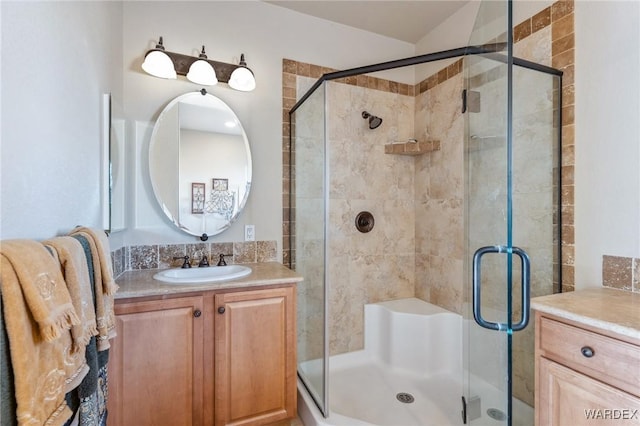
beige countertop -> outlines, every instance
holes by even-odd
[[[161,271],[161,269],[133,271],[124,272],[116,281],[120,288],[115,295],[115,299],[178,294],[183,293],[225,289],[250,287],[288,283],[297,283],[304,280],[299,274],[276,262],[266,262],[264,263],[242,264],[252,269],[251,274],[237,279],[223,282],[172,284],[163,282],[153,279],[153,275]]]
[[[636,339],[640,339],[640,294],[616,289],[602,287],[537,297],[532,299],[532,308],[538,311],[554,315],[558,317],[580,322],[586,325],[613,332]]]

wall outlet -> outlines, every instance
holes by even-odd
[[[255,241],[255,226],[253,225],[245,225],[245,241]]]

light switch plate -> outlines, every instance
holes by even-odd
[[[255,241],[255,226],[253,225],[245,225],[245,241]]]

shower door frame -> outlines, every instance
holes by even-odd
[[[508,57],[501,53],[505,43],[494,43],[477,46],[469,46],[431,53],[323,74],[289,110],[289,122],[293,124],[295,111],[319,88],[326,82],[338,79],[421,64],[471,55],[482,55],[493,60],[505,63],[509,66],[517,66],[559,77],[559,85],[557,105],[558,121],[562,123],[562,79],[564,71],[516,57]],[[325,212],[324,234],[325,238],[324,254],[325,258],[323,280],[324,293],[323,356],[324,375],[323,402],[316,401],[317,392],[313,391],[308,392],[325,418],[329,416],[329,365],[328,304],[329,284],[327,278],[326,256],[328,233],[328,226]],[[561,189],[562,176],[561,169],[562,127],[558,124],[557,129],[558,152],[557,159],[558,176],[557,195],[557,205],[562,206]],[[289,177],[289,206],[293,205],[295,194],[295,168],[290,166]],[[557,258],[561,259],[562,255],[561,232],[561,214],[558,208],[556,237],[558,242],[557,248],[558,252]],[[292,154],[295,139],[293,126],[290,126],[290,154]],[[562,293],[562,273],[561,268],[558,272],[558,292]],[[289,208],[289,223],[295,223],[295,209]],[[290,232],[289,241],[290,247],[294,247],[296,232]],[[324,180],[328,184],[328,167],[325,159]],[[292,268],[294,259],[290,255],[288,267]],[[326,125],[326,96],[324,114],[323,119]],[[308,388],[308,382],[301,378],[303,385]],[[325,189],[325,196],[328,200],[328,185]],[[325,151],[327,141],[326,132],[324,137]],[[513,397],[509,388],[509,400]]]

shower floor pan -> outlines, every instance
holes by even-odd
[[[303,383],[298,378],[298,413],[306,426],[463,426],[461,399],[463,394],[461,348],[462,320],[460,316],[417,299],[404,299],[365,306],[365,346],[363,350],[331,356],[329,360],[329,417],[324,419]],[[490,417],[487,411],[493,408],[503,410],[502,393],[490,384],[476,377],[472,377],[473,388],[481,397],[481,417],[469,423],[473,426],[497,426],[505,423]],[[322,389],[322,361],[317,359],[300,363],[299,370],[313,389]],[[514,399],[514,426],[533,426],[533,408]]]
[[[331,357],[330,363],[346,361],[351,365],[331,369],[330,378],[330,413],[328,418],[323,417],[303,384],[298,378],[298,413],[306,426],[463,426],[461,412],[462,378],[449,373],[434,375],[430,377],[416,377],[411,373],[395,370],[384,364],[367,358],[363,351]],[[502,393],[493,386],[478,379],[474,379],[475,386],[482,387],[482,416],[467,424],[474,426],[497,426],[506,423],[495,420],[487,414],[487,410],[494,407],[503,408]],[[533,408],[522,402],[514,399],[514,426],[533,426]],[[396,396],[400,393],[410,394],[415,400],[411,403],[400,402]],[[321,381],[321,376],[317,367],[318,374],[307,378],[312,381]]]

